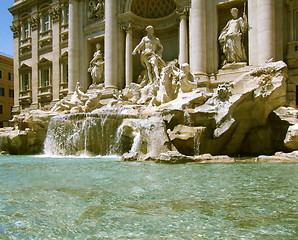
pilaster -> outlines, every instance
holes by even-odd
[[[10,27],[12,32],[13,32],[13,38],[14,56],[14,108],[13,112],[19,112],[20,108],[19,103],[20,83],[19,66],[20,68],[19,61],[19,39],[20,31],[20,27],[17,23],[17,25],[13,25]]]
[[[70,0],[69,7],[69,78],[68,89],[69,93],[73,93],[75,89],[76,85],[76,82],[79,81],[80,68],[79,64],[80,62],[79,45],[79,20],[78,16],[79,12],[79,0]]]
[[[59,60],[60,56],[60,23],[61,9],[58,7],[54,7],[56,8],[53,8],[49,11],[51,16],[52,22],[53,40],[52,38],[53,44],[53,49],[52,74],[52,82],[53,100],[54,102],[59,101],[60,80],[60,64]]]
[[[39,82],[39,73],[38,64],[39,60],[38,55],[39,57],[38,50],[39,44],[38,33],[38,21],[39,17],[36,15],[31,18],[36,20],[37,22],[31,29],[32,52],[32,73],[31,80],[32,100],[32,104],[31,104],[33,108],[38,108],[38,102]],[[29,20],[32,22],[34,20]]]

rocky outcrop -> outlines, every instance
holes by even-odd
[[[278,144],[284,147],[280,150],[289,151],[294,151],[298,149],[298,110],[293,108],[280,107],[272,112],[275,114],[275,121],[271,124],[277,139],[279,139],[283,142]]]
[[[212,93],[198,88],[194,89],[190,88],[186,91],[179,90],[173,100],[162,101],[158,104],[151,99],[158,101],[157,95],[152,94],[149,105],[137,105],[119,92],[105,105],[102,101],[100,108],[88,113],[75,113],[67,115],[63,112],[52,112],[32,111],[18,116],[14,119],[16,128],[0,132],[1,142],[1,150],[14,154],[32,154],[41,152],[48,127],[50,118],[59,114],[63,116],[53,118],[46,143],[50,154],[74,155],[85,152],[92,155],[119,154],[124,154],[122,159],[126,161],[138,160],[143,161],[149,160],[166,163],[207,162],[233,162],[238,160],[229,157],[242,156],[257,156],[261,154],[271,155],[278,151],[288,152],[298,150],[297,123],[297,110],[282,107],[285,103],[287,68],[283,62],[267,63],[248,72],[232,82],[222,84]],[[172,74],[168,74],[166,80],[170,83]],[[177,81],[186,74],[182,75],[171,79]]]
[[[50,119],[53,115],[51,114],[45,114],[41,111],[36,110],[30,112],[19,115],[14,117],[13,121],[15,125],[15,128],[3,129],[0,132],[0,146],[1,150],[10,154],[38,154],[43,152],[43,144],[46,137],[48,126]]]
[[[213,97],[208,99],[205,104],[197,107],[191,111],[192,118],[195,126],[203,124],[208,124],[205,142],[200,145],[200,153],[210,153],[213,155],[224,154],[236,156],[239,155],[246,155],[271,154],[275,152],[272,142],[273,140],[273,135],[268,125],[268,117],[273,110],[285,104],[287,69],[286,64],[282,62],[270,63],[255,69],[229,84],[219,87],[217,92]],[[210,120],[206,122],[206,116]]]
[[[183,125],[176,125],[178,126],[174,127],[173,131],[168,130],[168,132],[171,142],[178,151],[186,155],[198,155],[199,153],[199,147],[200,143],[204,141],[205,132],[206,128],[204,127],[194,127]]]
[[[144,160],[154,158],[158,156],[161,153],[171,150],[171,145],[170,140],[166,132],[166,126],[164,122],[161,118],[157,117],[151,117],[147,119],[125,119],[119,129],[119,132],[121,132],[121,136],[125,136],[133,142],[130,152],[134,153],[138,153],[138,158],[142,158]]]

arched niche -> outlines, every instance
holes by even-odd
[[[149,25],[153,25],[155,32],[155,36],[159,38],[164,48],[163,55],[163,59],[166,61],[170,61],[174,59],[178,59],[179,49],[179,25],[178,16],[176,12],[177,6],[176,2],[173,0],[130,0],[126,2],[125,11],[123,18],[123,22],[130,22],[133,29],[133,48],[137,45],[146,34],[145,28]],[[133,57],[133,77],[134,81],[136,81],[140,73],[144,70],[140,62],[140,55],[138,54]]]

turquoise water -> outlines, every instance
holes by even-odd
[[[114,158],[50,158],[27,156],[0,156],[0,239],[297,239],[297,182],[298,164],[243,164],[169,165],[149,163],[121,162]]]

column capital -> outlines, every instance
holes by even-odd
[[[178,14],[180,18],[183,17],[187,16],[186,17],[189,15],[189,7],[183,7],[185,8],[181,8],[176,10],[176,14]]]
[[[58,22],[60,20],[61,14],[61,10],[60,6],[56,6],[58,7],[54,7],[49,10],[49,13],[52,19],[53,23]]]
[[[121,25],[121,29],[125,31],[126,32],[132,32],[130,31],[134,30],[134,28],[131,23],[127,23],[129,24],[125,24]]]
[[[287,0],[287,3],[290,11],[293,11],[294,9],[294,1],[292,0]]]
[[[10,26],[10,28],[13,33],[13,38],[18,38],[20,35],[20,25],[18,24],[12,24],[14,25]]]
[[[28,21],[30,24],[32,31],[36,30],[38,29],[39,21],[39,16],[37,15],[33,15],[35,16],[30,16],[32,17],[28,19]]]

